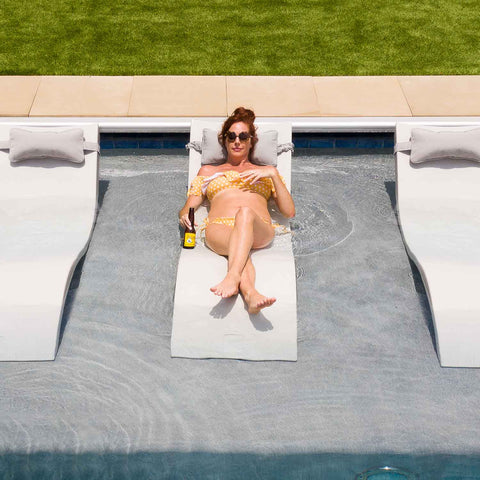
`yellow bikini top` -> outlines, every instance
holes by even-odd
[[[271,178],[262,178],[253,183],[246,182],[240,177],[240,173],[236,171],[218,172],[210,177],[202,176],[196,176],[191,185],[187,195],[196,195],[201,196],[206,194],[207,198],[211,201],[217,193],[224,190],[233,188],[240,189],[247,189],[261,195],[267,200],[270,198],[271,194],[275,192],[274,184]],[[285,184],[283,177],[282,180]]]

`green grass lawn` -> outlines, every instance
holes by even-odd
[[[0,74],[135,75],[156,74],[221,75],[391,75],[480,74],[480,10],[478,0],[247,0],[240,1],[209,0],[0,0]]]

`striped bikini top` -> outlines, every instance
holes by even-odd
[[[209,177],[201,176],[196,176],[191,185],[187,195],[196,195],[201,196],[206,194],[207,198],[211,201],[217,193],[224,190],[233,188],[240,189],[247,189],[261,195],[267,200],[270,198],[271,194],[276,192],[271,178],[262,178],[253,183],[246,182],[240,177],[240,173],[236,171],[225,171],[223,172],[218,172]]]

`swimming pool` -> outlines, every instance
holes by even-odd
[[[121,478],[302,479],[311,478],[349,480],[367,469],[383,465],[399,466],[427,480],[480,478],[480,419],[478,415],[480,370],[472,369],[442,369],[437,361],[429,307],[420,278],[406,254],[395,217],[394,155],[356,151],[327,154],[322,150],[297,150],[292,163],[293,189],[298,214],[292,221],[298,288],[298,363],[170,359],[170,332],[180,235],[176,214],[184,199],[187,174],[187,153],[179,150],[112,150],[102,150],[100,185],[100,209],[93,237],[84,261],[78,267],[69,290],[59,351],[55,362],[0,363],[1,393],[0,478]]]

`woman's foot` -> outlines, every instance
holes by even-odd
[[[276,298],[272,297],[267,297],[261,294],[256,290],[243,296],[247,305],[249,314],[255,314],[259,313],[261,309],[271,306],[272,304],[276,302]]]
[[[216,285],[210,288],[210,289],[214,294],[222,297],[223,298],[227,298],[232,296],[238,294],[239,285],[241,276],[228,273],[227,274],[223,281]]]

